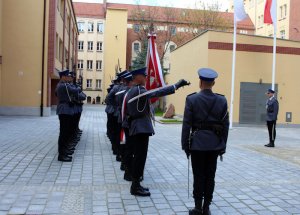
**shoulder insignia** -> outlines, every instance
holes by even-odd
[[[197,93],[195,91],[194,93],[188,94],[187,97],[193,95]]]

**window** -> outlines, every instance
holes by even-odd
[[[284,14],[283,14],[285,18],[287,15],[287,4],[286,4],[283,6],[284,10]]]
[[[83,60],[78,60],[78,67],[76,68],[80,69],[83,69]]]
[[[285,39],[285,30],[281,30],[280,33],[280,38]]]
[[[63,44],[63,43],[61,39],[60,38],[59,45],[59,60],[62,64],[63,52],[63,47],[64,49]]]
[[[93,51],[93,41],[88,41],[88,51]]]
[[[91,60],[87,60],[87,70],[92,70],[93,68],[93,61]]]
[[[140,26],[138,24],[134,24],[133,27],[135,33],[136,31],[136,33],[140,31]]]
[[[103,48],[102,42],[97,42],[97,51],[102,51],[102,46]]]
[[[103,23],[97,23],[97,32],[99,33],[103,33]]]
[[[92,88],[92,79],[87,79],[87,88]]]
[[[78,27],[78,31],[80,32],[84,32],[85,23],[83,22],[79,22],[77,23]]]
[[[88,24],[88,32],[93,32],[94,30],[94,23],[90,22]]]
[[[57,33],[56,34],[56,59],[60,60],[59,59],[59,37]]]
[[[135,52],[139,52],[140,50],[140,45],[141,44],[137,43],[132,44],[134,45],[134,50]]]
[[[84,49],[84,41],[78,41],[78,50],[81,51]]]
[[[102,70],[102,60],[97,60],[96,63],[96,70],[99,70],[97,71]]]
[[[174,45],[170,45],[169,49],[170,47],[170,51],[172,51],[177,47]]]
[[[63,18],[64,12],[64,3],[65,5],[64,1],[66,0],[60,0],[60,13],[62,18]]]
[[[170,33],[172,36],[176,35],[176,27],[175,26],[171,26],[170,29]]]
[[[96,81],[96,87],[97,89],[101,89],[101,81],[102,80],[98,79]]]

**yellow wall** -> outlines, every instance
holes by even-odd
[[[43,5],[44,1],[38,0],[28,0],[24,1],[14,0],[7,0],[2,2],[5,9],[1,13],[3,20],[2,21],[3,26],[2,37],[3,45],[2,49],[3,59],[2,69],[3,71],[1,83],[2,93],[0,106],[13,106],[34,107],[38,107],[40,103],[40,96],[39,92],[41,89],[42,64],[43,14]]]
[[[190,42],[190,43],[178,49],[171,53],[171,79],[175,80],[183,76],[180,71],[184,69],[189,72],[184,77],[192,82],[192,86],[186,88],[173,96],[168,96],[167,103],[175,104],[176,113],[182,115],[184,108],[184,101],[187,93],[199,91],[197,83],[199,81],[197,73],[197,69],[206,66],[199,60],[199,56],[194,54],[198,52],[203,52],[207,59],[207,66],[216,70],[220,73],[213,91],[225,95],[228,101],[228,105],[230,105],[231,83],[231,79],[232,51],[220,50],[203,50],[203,46],[198,45],[199,43],[206,44],[210,41],[217,42],[223,42],[232,43],[232,34],[219,32],[208,32],[203,35]],[[300,116],[299,111],[300,99],[295,96],[300,90],[300,85],[297,83],[300,78],[300,74],[296,71],[300,66],[299,55],[291,55],[277,54],[276,75],[276,84],[278,84],[278,98],[280,105],[280,109],[278,117],[278,123],[285,123],[285,112],[293,112],[292,124],[300,124]],[[250,82],[259,83],[261,78],[262,83],[272,83],[272,53],[244,52],[238,51],[236,55],[236,69],[235,88],[234,109],[233,122],[239,122],[240,82]],[[242,35],[238,35],[237,39],[238,43],[268,45],[272,46],[272,39],[266,38]],[[282,40],[278,40],[278,46],[291,47],[295,47],[300,48],[300,43]]]
[[[126,55],[127,33],[127,10],[123,9],[114,9],[108,8],[106,16],[105,33],[104,38],[104,48],[105,52],[104,59],[104,92],[106,97],[106,90],[111,83],[111,78],[115,78],[115,67],[118,63],[118,58],[120,63],[120,67],[124,70],[126,69]]]
[[[171,52],[170,61],[171,67],[170,74],[166,75],[167,84],[175,84],[178,80],[183,78],[190,81],[192,87],[186,87],[182,88],[174,94],[167,97],[167,107],[171,102],[175,106],[175,110],[177,114],[183,114],[184,106],[186,95],[190,94],[194,92],[199,91],[197,88],[199,85],[199,81],[196,75],[199,66],[203,67],[207,67],[208,63],[208,43],[207,45],[208,34],[203,35],[203,40],[196,39],[191,42],[186,44],[180,48],[175,51]]]

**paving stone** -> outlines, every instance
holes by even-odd
[[[188,194],[187,160],[180,144],[181,132],[181,125],[166,125],[156,124],[155,128],[156,134],[150,138],[149,151],[142,185],[150,188],[151,197],[135,197],[129,193],[131,183],[123,180],[123,173],[120,169],[120,163],[116,162],[111,152],[111,144],[106,136],[106,115],[104,111],[104,106],[85,106],[80,125],[83,134],[77,146],[72,163],[64,163],[57,161],[58,120],[55,114],[49,117],[20,117],[0,116],[0,214],[22,214],[65,215],[82,214],[87,215],[94,214],[109,215],[116,214],[129,215],[152,214],[175,215],[188,214],[188,209],[194,207],[192,195],[192,174],[190,166],[190,189]],[[278,128],[276,146],[273,150],[263,146],[267,139],[267,131],[263,126],[235,127],[229,132],[228,146],[223,162],[218,162],[218,167],[216,175],[216,184],[213,202],[211,206],[212,214],[216,215],[227,214],[236,214],[247,215],[256,214],[269,215],[300,214],[300,166],[294,156],[295,152],[300,152],[300,128]]]

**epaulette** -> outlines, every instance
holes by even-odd
[[[188,95],[187,96],[187,97],[193,95],[197,93],[195,92],[193,93],[192,93]]]
[[[214,94],[221,96],[226,96],[221,94],[216,93]]]

